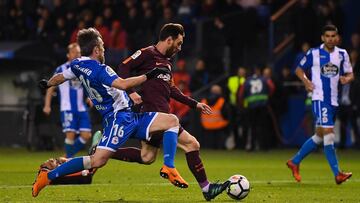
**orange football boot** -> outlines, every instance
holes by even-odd
[[[299,171],[299,165],[294,164],[292,161],[293,160],[288,160],[286,164],[288,167],[292,172],[293,177],[294,177],[297,182],[301,182],[301,177]]]
[[[176,169],[177,168],[170,168],[165,165],[163,165],[163,166],[160,170],[160,176],[166,179],[169,179],[170,182],[177,187],[184,188],[188,188],[188,183],[184,180]]]
[[[37,196],[42,189],[46,186],[50,184],[50,179],[49,181],[47,174],[48,176],[48,171],[46,170],[40,170],[34,183],[33,182],[32,192],[32,196],[35,197]]]
[[[340,173],[336,176],[335,177],[336,184],[338,184],[338,185],[348,180],[352,175],[352,173],[350,172],[338,172]]]

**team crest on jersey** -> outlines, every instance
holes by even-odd
[[[106,66],[106,72],[110,75],[108,76],[112,76],[116,75],[115,71],[110,67],[108,66]]]
[[[136,58],[141,55],[142,51],[141,53],[141,50],[136,51],[133,55],[131,55],[132,60],[133,59],[137,59]]]
[[[111,143],[115,145],[118,144],[119,140],[117,136],[116,136],[112,138]]]
[[[330,62],[326,64],[321,67],[321,75],[323,75],[325,77],[330,78],[335,76],[338,75],[339,71],[339,67],[334,64],[333,64]]]

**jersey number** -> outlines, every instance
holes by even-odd
[[[89,80],[84,78],[83,75],[80,75],[79,78],[82,83],[84,86],[86,90],[87,91],[90,98],[91,99],[95,99],[97,102],[101,103],[103,100],[102,96],[99,94],[97,90],[91,87],[90,86],[90,82]]]
[[[263,85],[261,80],[259,79],[255,79],[257,80],[251,80],[250,82],[251,88],[250,90],[251,94],[255,94],[261,92],[263,88]]]
[[[112,135],[115,136],[117,136],[121,138],[122,136],[123,138],[124,132],[123,127],[125,126],[120,126],[120,129],[119,126],[120,125],[116,124],[112,127],[112,133],[113,131]]]

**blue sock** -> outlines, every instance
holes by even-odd
[[[84,160],[83,162],[84,157],[76,157],[62,164],[58,167],[54,169],[48,173],[48,177],[50,180],[54,180],[55,178],[67,175],[73,173],[78,172],[84,169]]]
[[[297,153],[292,159],[293,163],[297,165],[301,164],[300,163],[306,156],[317,148],[317,144],[314,141],[312,137],[305,142]]]
[[[70,156],[68,157],[72,157],[78,152],[82,149],[83,149],[86,143],[86,142],[81,136],[77,136],[79,137],[75,140],[73,149],[71,153],[69,154]]]
[[[334,144],[329,144],[331,145],[325,145],[324,148],[324,152],[326,156],[328,162],[335,176],[338,175],[339,171],[338,163],[334,146]]]
[[[171,128],[164,132],[163,139],[164,160],[164,164],[169,167],[172,168],[174,168],[174,160],[176,152],[177,147],[178,131],[179,127],[177,126],[178,127]]]
[[[66,155],[66,158],[70,158],[73,154],[74,146],[74,141],[67,138],[66,138],[64,142],[64,146]]]

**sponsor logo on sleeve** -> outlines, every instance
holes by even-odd
[[[117,74],[115,72],[111,67],[107,66],[106,65],[106,69],[105,67],[107,73],[108,73],[109,76],[113,76]]]
[[[304,56],[300,62],[301,66],[303,66],[306,62],[306,56]]]
[[[140,56],[142,52],[140,51],[142,50],[139,50],[137,51],[132,55],[131,56],[132,59],[135,59]]]

